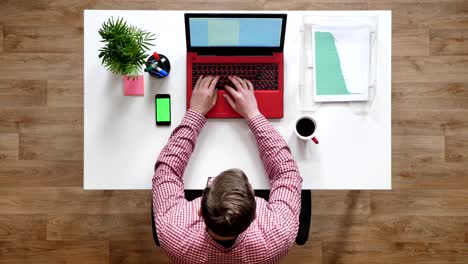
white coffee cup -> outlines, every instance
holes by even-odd
[[[299,138],[303,140],[312,140],[315,144],[319,143],[315,135],[316,135],[317,129],[317,123],[314,118],[310,117],[312,116],[302,115],[304,116],[301,116],[296,120],[294,129],[297,136]]]

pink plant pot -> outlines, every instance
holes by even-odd
[[[143,96],[144,94],[144,77],[143,75],[139,75],[135,77],[131,76],[129,77],[125,75],[126,76],[122,76],[124,83],[124,95],[127,96]]]

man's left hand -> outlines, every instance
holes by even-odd
[[[195,85],[192,95],[190,103],[190,109],[191,109],[203,115],[210,111],[216,103],[217,97],[217,90],[215,89],[219,76],[214,77],[212,76],[205,76],[207,77],[200,76]]]

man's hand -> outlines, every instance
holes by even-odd
[[[190,109],[191,109],[203,115],[210,111],[216,103],[217,97],[216,84],[219,78],[219,76],[214,77],[210,76],[205,76],[207,77],[200,76],[195,85],[192,95],[190,103]]]
[[[260,114],[254,93],[254,88],[251,82],[247,80],[244,80],[236,76],[227,78],[235,85],[236,89],[226,85],[225,88],[228,93],[224,94],[225,99],[234,110],[242,116],[248,121],[254,117]]]

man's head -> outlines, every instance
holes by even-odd
[[[252,188],[244,172],[238,169],[230,169],[221,173],[207,186],[203,192],[201,203],[201,213],[208,230],[220,237],[235,237],[247,229],[251,223],[255,218],[256,207],[255,196]]]

